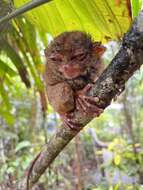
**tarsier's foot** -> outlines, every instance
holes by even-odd
[[[78,131],[82,128],[82,125],[78,123],[75,122],[74,119],[73,113],[72,112],[70,113],[60,115],[65,125],[69,127],[70,129]]]
[[[90,89],[92,86],[92,84],[88,84],[85,88],[77,93],[76,104],[76,108],[86,116],[94,117],[98,117],[102,112],[103,114],[103,109],[99,108],[97,105],[98,101],[99,103],[99,99],[98,97],[86,96],[86,94]]]

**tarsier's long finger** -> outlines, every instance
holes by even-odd
[[[92,104],[91,103],[90,101],[89,103],[89,99],[86,99],[86,96],[79,96],[77,101],[79,102],[81,106],[84,111],[88,110],[89,112],[89,108],[93,109],[92,108],[94,109],[95,106]],[[90,100],[91,100],[91,99],[90,98]],[[97,109],[97,106],[96,107]]]
[[[90,102],[91,103],[98,103],[99,102],[99,98],[94,96],[95,97],[89,96],[82,95],[84,96],[81,97],[85,100]]]
[[[66,113],[61,116],[65,118],[68,120],[72,120],[74,117],[74,113],[72,112],[68,113]]]
[[[71,114],[62,115],[61,117],[63,121],[66,126],[73,130],[79,131],[81,129],[81,125],[75,122],[73,122],[73,118],[68,117],[72,114],[70,113]]]
[[[79,98],[77,98],[77,109],[80,110],[86,111],[87,108],[86,108],[84,100],[83,100]]]
[[[91,110],[91,106],[90,105],[87,101],[81,98],[78,98],[77,101],[77,109],[81,112],[82,112],[84,116],[90,115],[95,116],[95,111],[94,106],[92,110]],[[92,111],[92,114],[88,114],[91,112]]]
[[[81,94],[85,94],[91,89],[92,85],[93,84],[87,84],[81,92],[83,93]]]
[[[93,116],[94,117],[99,116],[102,112],[103,114],[103,109],[101,109],[95,105],[94,105],[87,103],[86,104],[87,106],[85,111],[87,115]]]
[[[96,115],[96,117],[100,115],[103,111],[104,110],[100,108],[96,105],[95,105],[99,100],[99,98],[97,97],[90,97],[82,95],[79,95],[79,96],[77,100],[77,107],[82,111],[84,115],[89,115],[95,117]]]
[[[78,130],[82,127],[80,125],[71,121],[66,121],[65,119],[64,123],[71,129],[73,130],[80,131]]]

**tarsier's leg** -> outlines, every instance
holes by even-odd
[[[99,98],[97,97],[88,96],[86,95],[89,90],[91,89],[92,85],[93,84],[87,84],[89,85],[85,86],[85,88],[77,93],[76,102],[76,108],[80,111],[86,116],[97,117],[102,113],[103,113],[103,109],[98,107],[97,104],[99,102]]]
[[[71,88],[66,82],[62,82],[52,86],[50,85],[47,86],[47,90],[48,98],[50,102],[54,108],[54,110],[60,114],[61,118],[62,119],[64,124],[69,127],[69,128],[78,130],[80,129],[80,125],[75,122],[73,115],[72,109],[73,111],[75,108],[74,94],[72,89]]]

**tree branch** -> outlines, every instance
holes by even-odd
[[[92,136],[94,145],[95,145],[95,147],[102,149],[103,148],[107,148],[109,144],[110,143],[104,142],[103,142],[99,139],[98,138],[96,133],[93,128],[89,128],[88,131],[91,136]]]
[[[28,3],[21,7],[17,9],[10,13],[9,13],[5,16],[0,19],[0,25],[4,23],[5,22],[7,22],[12,19],[30,10],[32,10],[32,9],[37,7],[41,5],[49,2],[53,0],[36,0],[34,1],[30,1],[32,2]]]
[[[111,63],[98,79],[93,87],[90,91],[88,95],[91,96],[95,96],[99,97],[98,106],[104,109],[110,104],[112,99],[116,96],[120,94],[120,93],[124,88],[126,82],[141,65],[143,62],[143,12],[141,12],[137,19],[135,19],[134,23],[128,32],[127,32],[122,41],[122,44],[119,51]],[[56,133],[43,148],[34,165],[31,174],[29,181],[31,187],[37,182],[40,177],[50,165],[67,144],[74,138],[78,131],[73,131],[67,127],[61,126],[56,132]],[[93,118],[85,118],[77,111],[74,112],[77,121],[84,126]],[[26,173],[24,177],[18,184],[16,189],[21,190],[26,190]]]

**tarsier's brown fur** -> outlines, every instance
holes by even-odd
[[[45,77],[48,97],[51,104],[57,113],[62,114],[67,113],[73,111],[75,108],[75,103],[76,93],[80,90],[84,88],[88,84],[93,84],[101,73],[104,67],[101,60],[101,56],[105,50],[105,47],[100,44],[100,42],[93,42],[88,34],[78,31],[71,32],[67,32],[63,33],[56,37],[46,49],[45,51],[46,61],[46,68]]]

